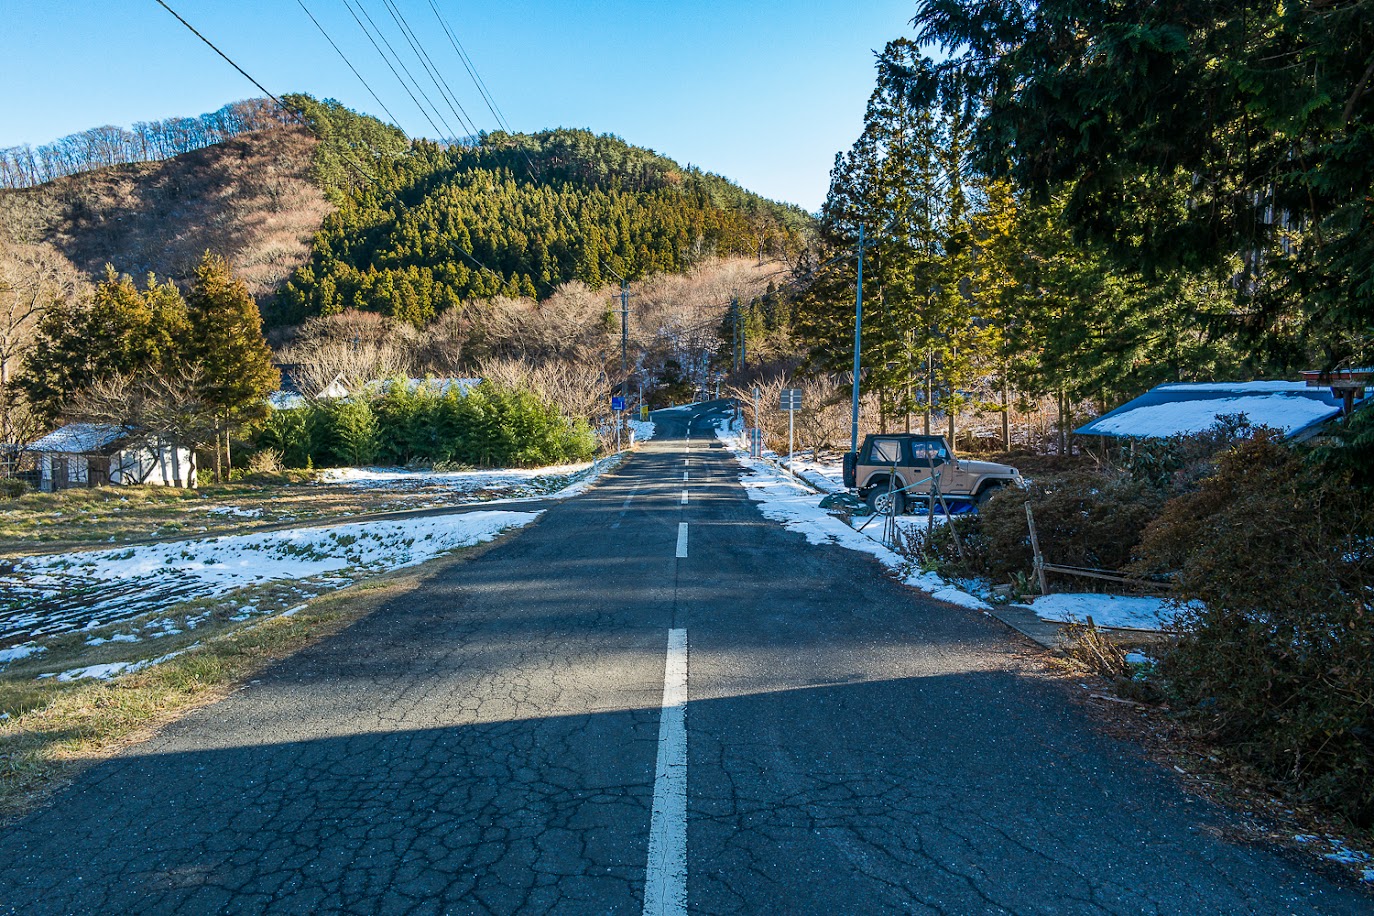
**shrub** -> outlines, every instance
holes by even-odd
[[[1308,463],[1272,433],[1262,433],[1221,458],[1216,474],[1195,493],[1174,499],[1144,535],[1137,571],[1174,575],[1180,597],[1202,602],[1179,620],[1177,646],[1163,661],[1162,671],[1177,702],[1211,724],[1218,739],[1265,773],[1338,810],[1362,827],[1374,824],[1374,548],[1374,500],[1353,485],[1350,472]]]
[[[368,465],[376,459],[380,445],[380,434],[377,419],[368,401],[363,398],[343,398],[322,403],[316,407],[316,416],[319,422],[317,444],[313,450],[317,464],[327,463],[345,466]]]
[[[22,496],[27,492],[29,488],[25,481],[15,478],[0,479],[0,498],[18,498]]]
[[[1164,503],[1163,494],[1147,482],[1113,471],[1084,470],[1036,478],[1026,490],[1006,487],[981,507],[977,521],[965,521],[960,531],[974,560],[974,571],[1002,580],[1014,579],[1016,572],[1026,573],[1034,566],[1025,507],[1028,501],[1033,510],[1040,546],[1048,561],[1059,564],[1114,570],[1126,566],[1147,524],[1157,515]]]
[[[570,418],[533,392],[484,382],[464,394],[455,387],[442,392],[436,383],[411,387],[400,380],[368,398],[350,398],[273,412],[258,435],[258,448],[276,450],[288,467],[367,464],[379,460],[398,465],[441,465],[533,467],[588,459],[595,455],[597,443],[590,426],[582,418]]]
[[[286,467],[302,468],[310,464],[314,450],[313,423],[314,408],[310,404],[296,408],[271,410],[256,438],[256,446],[260,449],[270,449],[278,453],[281,461]]]

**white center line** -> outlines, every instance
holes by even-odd
[[[689,479],[687,471],[683,471],[683,480],[686,481]]]
[[[676,553],[677,558],[687,558],[688,523],[682,521],[679,525]]]
[[[688,682],[687,634],[685,629],[669,629],[653,802],[651,818],[643,913],[647,916],[683,916],[686,912],[686,822],[687,770],[685,717]]]
[[[683,489],[681,496],[681,505],[688,505],[688,489]]]

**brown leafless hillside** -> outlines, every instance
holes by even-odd
[[[0,191],[0,244],[48,242],[87,275],[102,272],[106,263],[137,278],[149,272],[178,280],[185,279],[206,249],[225,255],[260,300],[273,292],[306,257],[310,240],[330,206],[308,176],[315,139],[302,128],[289,126],[243,134],[225,142],[161,161],[115,166],[63,177],[31,189]]]

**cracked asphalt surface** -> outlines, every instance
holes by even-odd
[[[932,601],[888,579],[871,557],[815,545],[763,518],[742,492],[730,453],[710,447],[710,410],[702,409],[686,452],[687,414],[658,414],[659,436],[588,493],[552,507],[539,522],[478,556],[444,566],[420,589],[279,665],[224,701],[191,714],[148,741],[86,772],[71,788],[0,834],[0,913],[639,913],[642,908],[667,629],[686,627],[689,642],[687,898],[690,913],[990,913],[1371,913],[1371,898],[1267,849],[1230,842],[1227,813],[1189,795],[1133,747],[1098,734],[1059,686],[1032,674],[1021,642],[989,617]],[[690,524],[688,557],[674,557],[679,521]],[[681,506],[684,467],[692,498]]]

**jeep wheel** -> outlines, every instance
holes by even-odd
[[[905,507],[904,493],[894,488],[890,490],[887,484],[880,484],[870,489],[866,497],[866,501],[873,513],[879,515],[898,515],[903,514]]]
[[[973,501],[976,508],[981,510],[992,496],[1003,488],[1004,484],[1000,483],[988,483],[978,492]]]

